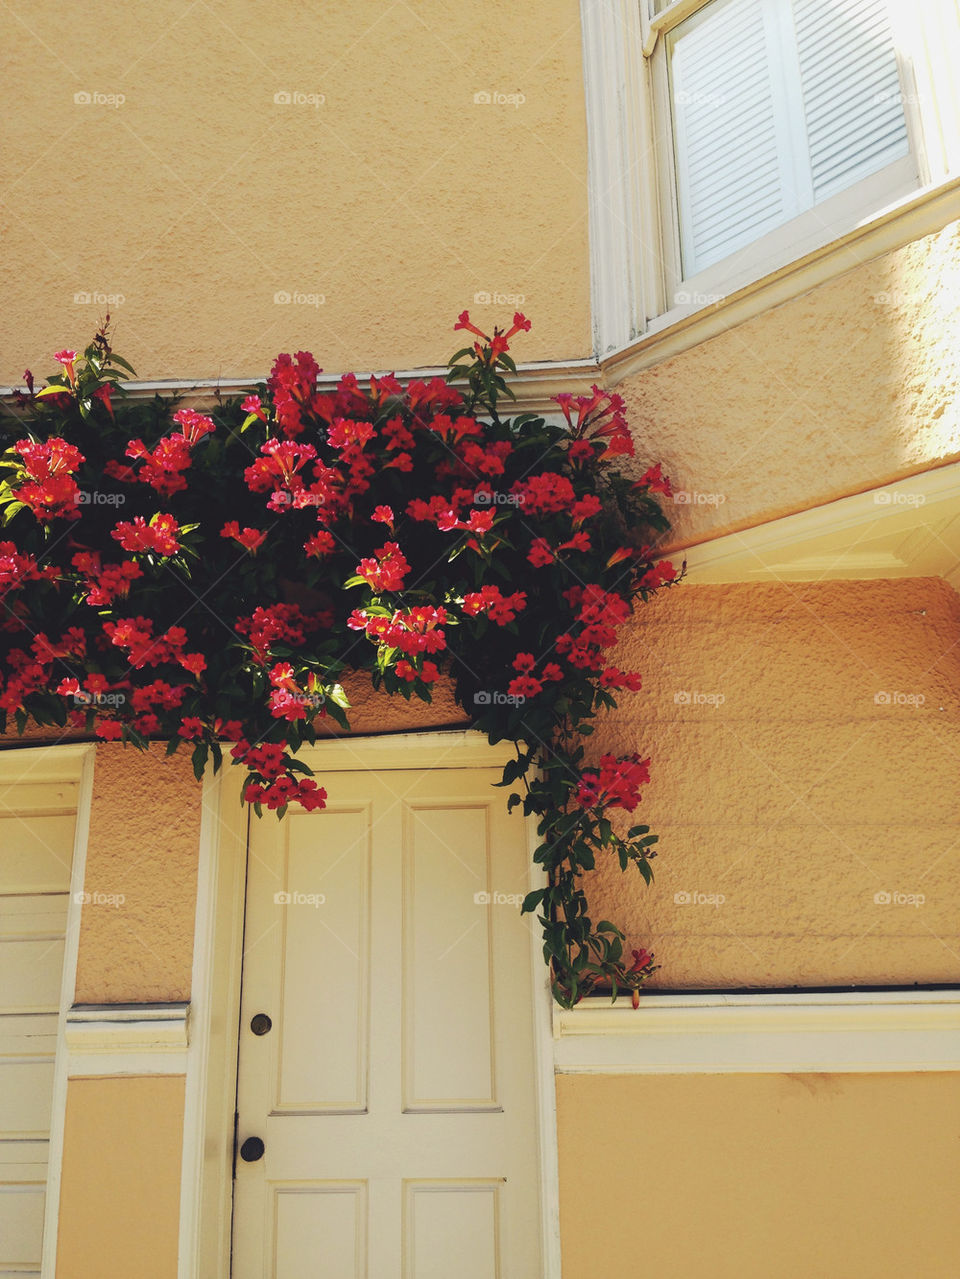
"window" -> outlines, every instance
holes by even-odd
[[[665,205],[674,212],[676,224],[669,273],[674,286],[692,279],[737,287],[737,274],[746,268],[769,269],[841,230],[843,220],[873,211],[918,186],[918,164],[910,139],[904,90],[886,0],[712,0],[664,31],[653,70],[668,98],[660,125]],[[679,6],[673,5],[660,16],[665,21]],[[702,274],[724,262],[728,269]]]
[[[792,283],[800,290],[850,266],[853,240],[889,247],[946,226],[960,170],[960,97],[955,70],[960,54],[960,0],[926,0],[910,5],[890,0],[581,0],[587,108],[593,306],[595,350],[603,358],[661,330],[672,330],[671,343],[695,341],[674,328],[692,312],[729,299],[740,314],[776,294],[782,302]]]

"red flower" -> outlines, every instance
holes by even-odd
[[[201,719],[194,717],[187,717],[182,720],[181,725],[178,730],[178,735],[185,739],[197,739],[202,737],[205,731],[205,727]]]
[[[536,660],[532,653],[520,652],[515,657],[512,664],[514,669],[522,673],[528,673],[536,666]]]
[[[101,719],[95,727],[94,731],[96,736],[101,739],[106,741],[119,740],[122,736],[122,726],[119,721],[110,719]]]
[[[484,585],[479,592],[468,593],[464,598],[463,611],[470,617],[486,612],[497,625],[504,626],[515,620],[516,615],[526,607],[526,593],[516,592],[509,596],[504,596],[498,586]]]
[[[231,521],[223,526],[220,536],[224,538],[232,538],[254,555],[266,539],[268,533],[251,527],[246,527],[241,531],[237,521]]]
[[[673,496],[669,478],[662,475],[662,464],[658,463],[654,466],[650,467],[632,487],[636,489],[643,489],[651,493],[660,493],[667,497]]]
[[[321,531],[310,537],[304,544],[304,548],[308,556],[317,557],[329,553],[334,550],[336,544],[333,535],[322,529]]]
[[[393,531],[395,518],[394,513],[391,507],[387,505],[378,505],[374,510],[370,518],[373,521],[382,523],[386,525]]]
[[[548,541],[542,537],[538,537],[532,542],[527,558],[535,567],[543,567],[555,562],[556,557]]]
[[[75,362],[78,356],[78,351],[64,349],[54,354],[53,358],[63,366],[65,372],[69,382],[72,387],[76,386],[76,380]]]
[[[542,691],[543,685],[541,681],[528,675],[517,675],[510,682],[507,690],[510,695],[524,698],[536,696]]]
[[[248,395],[241,403],[241,410],[249,415],[252,414],[261,420],[265,422],[267,418],[258,395]]]
[[[632,813],[640,800],[639,786],[649,782],[649,759],[641,760],[636,754],[618,759],[611,754],[601,756],[599,775],[596,771],[588,770],[582,773],[576,796],[576,802],[586,809],[601,807],[621,807]]]
[[[172,515],[159,514],[153,517],[149,525],[139,515],[131,522],[119,522],[111,534],[125,550],[135,553],[155,553],[163,557],[175,555],[181,548],[178,541],[179,525]]]
[[[410,567],[396,542],[388,542],[374,552],[374,558],[364,558],[357,567],[356,574],[365,580],[371,588],[378,594],[402,589],[405,576]]]
[[[37,442],[26,439],[17,442],[13,447],[21,457],[25,474],[30,477],[19,484],[15,496],[26,505],[40,522],[48,522],[55,517],[73,521],[80,518],[80,490],[72,475],[85,460],[79,450],[59,437],[52,437],[45,441]]]

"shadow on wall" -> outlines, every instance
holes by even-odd
[[[662,967],[651,984],[662,988],[757,987],[954,982],[960,975],[960,935],[955,905],[960,889],[960,804],[956,783],[960,749],[960,596],[940,577],[889,580],[684,586],[653,602],[614,660],[643,674],[644,691],[623,697],[619,708],[598,731],[598,748],[652,754],[652,782],[636,815],[661,836],[653,888],[620,873],[618,865],[600,867],[586,885],[593,915],[625,927],[631,945],[653,949]]]
[[[960,224],[956,224],[875,260],[627,380],[620,385],[642,452],[639,475],[649,459],[662,461],[677,493],[670,514],[674,524],[673,545],[683,546],[876,486],[957,457],[960,451],[960,376],[955,355],[960,341]]]

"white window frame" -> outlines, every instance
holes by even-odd
[[[677,327],[731,308],[744,319],[744,294],[755,298],[748,315],[803,291],[867,259],[939,228],[960,214],[960,199],[951,199],[960,171],[960,90],[951,76],[952,54],[960,55],[960,7],[955,0],[940,0],[907,13],[890,4],[904,89],[911,162],[919,178],[891,188],[889,171],[867,177],[699,275],[681,282],[678,210],[672,176],[672,119],[663,56],[662,36],[712,0],[677,0],[654,15],[653,0],[581,0],[588,137],[588,170],[594,351],[604,365],[624,352],[655,342],[660,333],[674,337]],[[693,329],[680,344],[680,350],[711,334]],[[929,230],[916,213],[918,202],[931,205]],[[765,296],[770,284],[777,284],[775,301]],[[689,301],[674,302],[674,295],[687,293]],[[835,270],[827,259],[836,248]],[[797,277],[784,289],[785,276]]]

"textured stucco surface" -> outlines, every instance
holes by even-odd
[[[585,119],[577,0],[533,0],[521,6],[493,0],[481,10],[429,0],[385,6],[373,0],[341,0],[275,9],[252,0],[111,7],[108,37],[99,21],[64,23],[62,7],[48,0],[15,0],[0,60],[6,143],[0,213],[5,307],[0,327],[0,384],[20,380],[24,366],[46,374],[53,350],[87,344],[104,304],[74,304],[75,294],[124,295],[113,307],[117,347],[145,379],[264,374],[277,350],[312,349],[326,370],[405,367],[442,362],[455,350],[454,318],[464,306],[491,323],[512,318],[515,294],[536,324],[523,346],[524,360],[588,355],[590,348]],[[75,93],[125,96],[122,105],[74,103]],[[277,92],[325,98],[323,105],[274,103]],[[474,103],[476,93],[523,95],[523,103]],[[324,296],[324,302],[274,303],[276,293]],[[505,295],[502,303],[473,306],[477,292]]]
[[[956,224],[874,260],[620,383],[638,445],[638,465],[660,459],[676,490],[690,496],[667,505],[674,525],[672,542],[685,544],[882,484],[960,455],[960,374],[955,356],[960,336],[960,224]]]
[[[173,1279],[177,1276],[181,1161],[185,1082],[183,1076],[132,1076],[126,1077],[71,1079],[68,1085],[61,1186],[56,1276],[60,1279]]]
[[[812,583],[683,586],[640,610],[638,623],[618,654],[619,664],[642,671],[645,688],[622,699],[591,742],[591,748],[652,755],[652,780],[633,819],[649,823],[661,840],[652,888],[608,860],[587,881],[594,918],[610,918],[657,955],[656,984],[666,988],[954,982],[960,975],[957,899],[960,892],[960,804],[956,782],[960,745],[960,598],[941,578]]]
[[[189,998],[192,958],[202,788],[194,780],[189,755],[182,753],[165,759],[163,745],[157,744],[146,754],[111,742],[97,747],[84,887],[91,900],[82,909],[75,1001],[82,1003],[175,1001]],[[118,906],[108,900],[120,896],[124,899]],[[98,905],[97,893],[107,899]]]
[[[960,1097],[954,1074],[907,1075],[689,1075],[616,1077],[565,1075],[558,1077],[561,1229],[564,1279],[592,1279],[598,1275],[654,1275],[664,1279],[941,1279],[955,1276],[960,1237],[954,1190],[960,1178]]]

